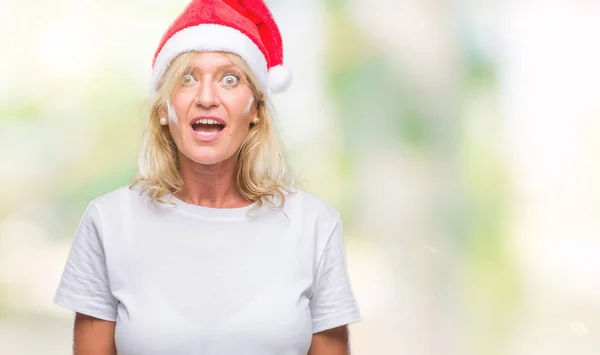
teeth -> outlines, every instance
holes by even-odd
[[[199,135],[206,136],[211,136],[216,134],[219,132],[211,132],[199,131],[197,132]]]
[[[210,119],[200,119],[195,122],[195,124],[221,124],[218,121]]]

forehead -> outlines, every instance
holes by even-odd
[[[222,53],[216,52],[199,52],[193,56],[188,64],[190,68],[203,72],[210,72],[215,71],[221,69],[225,67],[231,67],[235,65],[229,60],[227,56]]]

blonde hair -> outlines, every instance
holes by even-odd
[[[267,96],[243,59],[232,53],[220,52],[242,71],[254,94],[254,102],[259,120],[250,130],[237,152],[236,171],[236,187],[244,198],[257,204],[256,208],[262,207],[263,199],[272,205],[281,208],[285,202],[284,191],[290,193],[292,184],[287,176],[285,160]],[[164,76],[153,100],[149,116],[144,130],[138,163],[139,169],[134,182],[128,187],[132,188],[138,184],[142,186],[141,193],[147,193],[154,203],[170,203],[162,198],[168,193],[174,194],[181,191],[184,183],[178,167],[179,166],[178,149],[167,127],[160,124],[160,112],[168,111],[167,102],[180,84],[181,76],[190,70],[190,62],[198,52],[188,52],[180,55],[172,61]]]

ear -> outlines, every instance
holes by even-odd
[[[253,99],[249,113],[251,117],[251,120],[258,115],[258,110],[259,104],[257,100],[255,99]]]
[[[255,107],[254,109],[250,111],[249,116],[249,128],[253,128],[257,124],[260,119],[257,115],[258,115],[258,111]]]
[[[168,113],[167,109],[166,104],[163,104],[162,106],[161,104],[157,112],[160,118],[161,117],[167,117]]]

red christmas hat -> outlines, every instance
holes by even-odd
[[[262,0],[193,0],[175,20],[165,33],[154,56],[151,86],[152,93],[156,93],[158,86],[170,63],[180,54],[192,51],[219,51],[230,52],[238,55],[245,61],[256,76],[266,93],[285,91],[291,83],[291,73],[283,67],[283,49],[280,31],[270,11]]]

